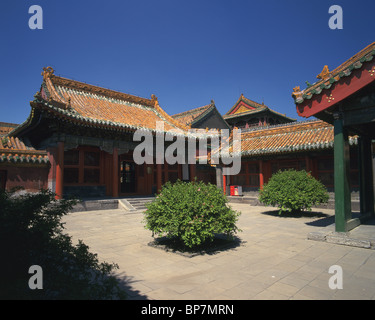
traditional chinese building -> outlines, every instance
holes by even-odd
[[[240,129],[246,129],[254,127],[265,126],[287,123],[296,121],[297,120],[287,117],[287,116],[273,110],[264,104],[260,104],[245,97],[242,93],[237,102],[233,106],[223,117],[226,121],[232,128],[236,127]]]
[[[4,125],[2,130],[6,135],[2,138],[0,148],[1,155],[0,169],[2,186],[29,185],[28,190],[36,190],[40,187],[48,187],[60,196],[67,194],[78,194],[82,196],[106,196],[149,195],[155,193],[166,181],[189,180],[196,176],[202,180],[216,184],[228,192],[228,185],[241,185],[245,193],[259,190],[277,170],[290,168],[307,170],[330,190],[336,192],[335,200],[340,201],[339,189],[350,200],[350,193],[361,189],[361,211],[371,210],[373,201],[371,197],[372,191],[372,174],[369,170],[371,154],[369,147],[375,131],[370,122],[372,118],[374,69],[373,64],[374,44],[365,49],[331,73],[326,67],[319,76],[319,81],[302,91],[295,87],[293,94],[299,115],[307,117],[314,115],[321,120],[297,121],[242,96],[222,118],[213,101],[208,105],[170,116],[163,111],[155,96],[147,99],[56,76],[51,68],[44,68],[42,85],[31,103],[31,113],[27,120],[19,126]],[[157,123],[162,123],[165,132],[173,132],[187,139],[189,129],[196,128],[205,133],[210,129],[226,129],[232,126],[241,128],[241,171],[238,175],[224,177],[221,165],[210,165],[209,154],[207,158],[209,165],[135,164],[132,153],[139,142],[133,141],[133,134],[138,129],[151,131],[155,136],[158,132]],[[344,133],[341,137],[334,121],[340,115],[345,118]],[[343,183],[337,181],[338,170],[345,171]],[[343,161],[337,154],[341,149]]]
[[[327,187],[329,191],[333,191],[334,185],[334,164],[333,157],[334,135],[334,129],[332,125],[320,120],[285,123],[285,124],[266,127],[258,127],[241,131],[241,172],[237,175],[228,177],[229,184],[241,185],[245,193],[259,190],[270,179],[272,175],[278,171],[287,169],[306,170],[323,183]],[[358,189],[358,173],[357,162],[353,161],[350,170],[350,177],[352,184],[352,190]],[[348,142],[350,147],[350,152],[355,160],[357,149],[357,139],[355,136],[349,138]]]
[[[352,219],[350,189],[350,166],[353,161],[358,161],[360,200],[360,209],[363,218],[374,216],[374,192],[372,142],[375,138],[375,43],[372,43],[331,72],[328,66],[324,67],[322,72],[316,77],[320,80],[301,91],[299,87],[295,87],[292,94],[295,102],[297,111],[299,115],[306,118],[314,116],[333,125],[334,163],[335,211],[335,218],[336,232],[346,232],[357,226],[361,222],[357,219]],[[357,157],[349,153],[351,135],[357,135],[358,148]]]
[[[171,116],[175,119],[180,122],[184,125],[193,128],[207,129],[205,128],[214,129],[230,129],[230,127],[226,121],[223,118],[217,109],[213,100],[212,100],[210,104],[197,108],[173,115]]]
[[[273,110],[262,104],[257,103],[241,95],[235,104],[224,116],[225,120],[233,126],[241,129],[241,171],[238,175],[224,177],[223,182],[225,191],[229,194],[229,185],[240,185],[244,195],[259,191],[275,172],[290,168],[309,171],[314,177],[318,179],[332,192],[334,188],[333,133],[333,125],[320,120],[306,121],[297,121]],[[358,191],[358,168],[356,158],[354,155],[350,170],[351,191]],[[354,135],[349,140],[351,154],[355,155],[357,151],[357,139]],[[195,113],[198,109],[193,109],[191,114]],[[189,112],[183,114],[190,114]]]
[[[150,100],[72,80],[55,75],[53,68],[44,68],[42,85],[31,103],[31,112],[27,120],[8,134],[9,139],[6,157],[10,163],[15,155],[20,158],[22,149],[22,161],[29,164],[38,162],[44,166],[48,161],[48,169],[44,175],[40,176],[40,187],[49,187],[60,198],[68,194],[75,194],[81,197],[96,196],[148,195],[154,193],[167,181],[174,181],[178,179],[188,179],[195,176],[195,164],[185,168],[183,175],[182,164],[147,164],[137,165],[133,158],[133,152],[138,143],[133,141],[133,135],[136,130],[144,130],[157,134],[158,124],[162,124],[165,132],[185,136],[188,128],[168,115],[159,105],[157,98],[153,95]],[[8,188],[10,174],[7,166],[6,184]],[[28,179],[31,174],[31,172],[25,172],[21,175]],[[33,168],[33,174],[38,174]],[[27,141],[27,145],[20,141]]]

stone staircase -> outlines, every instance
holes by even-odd
[[[151,203],[154,199],[154,197],[135,197],[112,199],[102,199],[104,198],[95,199],[91,198],[82,200],[81,202],[74,206],[70,212],[90,211],[105,210],[118,209],[122,209],[128,213],[140,213],[146,211],[146,203]]]
[[[125,210],[126,210],[133,213],[138,212],[144,212],[147,208],[146,209],[146,204],[152,202],[154,199],[154,197],[131,197],[127,198],[119,199]]]

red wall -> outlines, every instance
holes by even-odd
[[[49,168],[48,166],[38,167],[21,166],[1,166],[1,170],[5,170],[7,173],[6,185],[5,186],[7,191],[14,187],[22,186],[26,191],[33,192],[37,192],[42,188],[47,189],[48,185],[48,176]]]

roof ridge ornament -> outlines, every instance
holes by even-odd
[[[53,74],[54,76],[54,69],[50,66],[46,67],[43,67],[43,71],[41,75],[42,75],[44,79],[51,77]]]
[[[159,105],[158,100],[159,99],[155,96],[157,95],[151,94],[151,99],[153,106],[155,106]]]
[[[331,76],[331,74],[329,70],[328,65],[325,65],[323,68],[323,69],[321,73],[317,75],[317,79],[326,80]]]
[[[293,91],[292,96],[296,98],[294,99],[297,99],[301,97],[302,95],[302,93],[300,89],[300,86],[297,86],[293,88]]]

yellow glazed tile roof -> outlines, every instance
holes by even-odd
[[[110,127],[129,130],[144,129],[156,130],[156,123],[159,121],[163,123],[165,131],[174,132],[182,131],[185,132],[189,129],[168,115],[159,105],[157,98],[153,94],[151,99],[143,98],[99,87],[61,77],[54,75],[54,70],[49,67],[43,69],[43,83],[40,92],[37,93],[36,98],[32,103],[32,107],[41,107],[55,113],[55,114],[79,123],[89,123],[92,125],[105,128]]]
[[[242,132],[241,137],[241,154],[245,156],[284,153],[295,152],[307,150],[313,150],[332,149],[334,141],[334,130],[333,126],[320,120],[314,120],[287,124],[265,128],[250,130],[252,131]],[[356,137],[350,137],[350,144],[356,144],[357,140]]]

